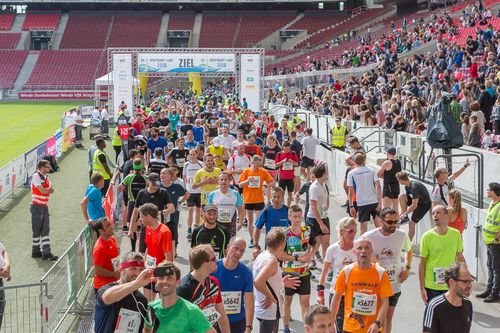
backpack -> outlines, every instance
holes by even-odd
[[[449,110],[449,100],[446,96],[441,98],[442,99],[428,109],[428,122],[427,141],[432,148],[459,148],[463,146],[464,142],[463,135],[454,117]]]
[[[59,169],[57,162],[54,156],[50,155],[46,155],[48,156],[44,156],[43,159],[47,160],[50,164],[51,168],[51,173],[53,172],[57,172]]]

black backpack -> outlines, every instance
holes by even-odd
[[[428,115],[427,141],[432,148],[459,148],[463,146],[464,142],[462,133],[454,117],[449,110],[450,98],[446,96],[441,98],[442,99],[429,108]]]

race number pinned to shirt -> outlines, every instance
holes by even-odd
[[[292,162],[284,162],[282,166],[282,169],[286,171],[293,170],[293,166],[294,167]]]
[[[176,162],[179,167],[184,167],[185,163],[186,163],[186,159],[184,158],[178,158],[177,157]]]
[[[231,211],[232,213],[232,210],[228,208],[218,208],[218,218],[219,222],[226,223],[227,223],[231,222],[232,216]]]
[[[111,259],[112,264],[113,268],[113,271],[118,271],[120,262],[119,256],[114,257],[116,258]]]
[[[146,268],[148,268],[155,267],[156,265],[156,258],[152,256],[148,255],[146,255]]]
[[[434,268],[434,283],[438,285],[444,285],[446,284],[445,279],[445,272],[446,268],[444,267],[437,267],[439,268]]]
[[[275,160],[270,159],[266,158],[264,164],[265,167],[271,169],[275,169],[276,167],[276,165]]]
[[[130,310],[123,308],[121,308],[118,316],[117,321],[116,327],[114,333],[138,333],[141,322],[140,312]]]
[[[352,309],[354,313],[362,315],[375,315],[377,308],[377,294],[366,294],[358,292],[354,292],[352,304]]]
[[[328,217],[328,209],[326,205],[321,205],[319,210],[320,210],[320,215],[322,219],[323,219]]]
[[[243,294],[239,291],[223,291],[225,292],[221,292],[225,311],[228,315],[233,314],[239,314],[241,310],[241,294]]]
[[[219,319],[221,316],[219,312],[218,313],[214,306],[210,306],[202,310],[203,313],[208,321],[212,326],[217,323]]]
[[[260,176],[250,176],[249,179],[248,187],[251,188],[260,188]]]
[[[387,265],[382,265],[382,267],[386,270],[390,283],[392,284],[396,282],[397,282],[399,273],[398,265],[394,264],[389,264]]]

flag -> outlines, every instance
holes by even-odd
[[[103,206],[107,219],[114,225],[115,221],[114,218],[114,188],[113,186],[109,186],[108,190],[105,197],[103,201]]]

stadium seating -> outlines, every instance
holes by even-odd
[[[19,41],[21,34],[19,33],[0,33],[0,49],[14,49]]]
[[[106,39],[112,19],[110,15],[84,15],[70,14],[60,45],[60,49],[104,49],[105,47]]]
[[[25,61],[29,51],[21,50],[0,50],[0,59],[3,59],[0,62],[0,89],[13,89],[15,81]]]
[[[193,28],[195,17],[195,13],[193,12],[170,12],[167,30],[192,30]]]
[[[153,13],[149,15],[115,15],[108,43],[108,47],[155,47],[160,29],[161,19],[161,13]]]
[[[30,12],[26,14],[25,19],[23,23],[22,30],[26,31],[27,30],[56,30],[61,16],[61,14],[57,13],[32,13]]]
[[[41,51],[34,69],[25,85],[25,89],[91,89],[93,86],[93,81],[99,74],[97,72],[98,64],[106,58],[103,50],[52,50],[50,51]]]
[[[307,30],[308,34],[310,35],[320,30],[332,25],[349,17],[349,15],[342,13],[334,11],[316,11],[305,11],[303,17],[296,22],[291,25],[288,29],[293,30]]]
[[[0,30],[10,30],[15,19],[15,16],[17,16],[13,13],[0,13]]]
[[[296,17],[296,13],[290,12],[278,13],[274,12],[266,14],[259,13],[255,15],[248,15],[242,16],[240,28],[237,35],[234,47],[253,47],[259,42],[284,26]]]
[[[239,24],[241,17],[237,15],[225,14],[219,14],[215,12],[204,12],[202,19],[199,43],[199,47],[216,47],[225,48],[232,47],[235,32]]]

